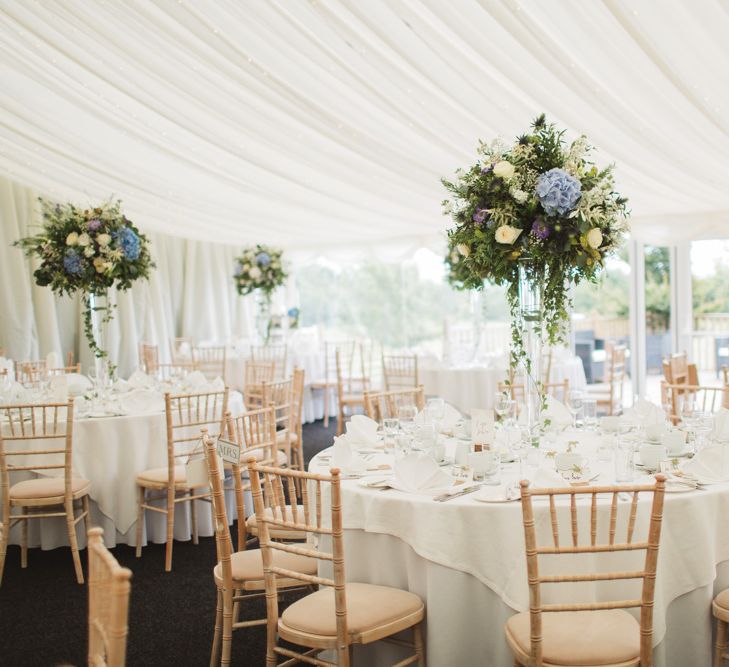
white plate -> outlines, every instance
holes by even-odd
[[[443,494],[452,491],[458,480],[454,480],[450,485],[417,491],[413,491],[400,486],[397,481],[393,478],[390,484],[391,488],[413,495],[434,496]],[[462,482],[459,486],[463,484]]]
[[[357,481],[357,485],[361,487],[372,489],[380,489],[391,488],[392,477],[386,478],[375,478],[377,479],[362,478]]]
[[[520,500],[520,496],[508,497],[505,494],[505,489],[502,487],[485,487],[471,495],[473,499],[485,503],[506,503],[518,501]]]

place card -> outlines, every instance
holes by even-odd
[[[475,409],[471,409],[472,443],[475,451],[489,450],[493,448],[495,444],[494,417],[494,411],[491,409]]]
[[[219,436],[217,444],[217,451],[220,458],[225,462],[231,464],[238,464],[240,460],[240,447],[238,443],[224,439]]]

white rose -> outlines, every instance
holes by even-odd
[[[87,246],[91,243],[91,239],[89,235],[87,233],[83,233],[78,236],[78,245],[83,247]]]
[[[250,278],[254,280],[260,279],[261,275],[261,271],[257,266],[256,268],[255,266],[250,269],[249,274]]]
[[[108,267],[108,263],[103,259],[97,256],[93,262],[95,269],[97,273],[103,273]]]
[[[470,249],[468,245],[466,244],[457,244],[456,248],[457,248],[458,252],[464,257],[468,257],[470,254]]]
[[[603,236],[601,230],[598,228],[593,228],[588,231],[586,235],[586,239],[588,244],[591,248],[596,249],[600,247],[603,241]]]
[[[94,247],[92,246],[87,246],[84,250],[84,256],[88,258],[88,257],[92,257],[95,253]]]
[[[498,227],[495,233],[495,238],[498,243],[507,244],[513,244],[523,231],[508,225],[504,225],[499,227]]]
[[[513,176],[515,172],[515,168],[510,162],[506,161],[498,161],[494,166],[493,171],[494,175],[505,180],[510,180]]]
[[[70,246],[74,246],[78,244],[79,236],[77,232],[72,232],[68,234],[66,241],[66,245]]]
[[[242,266],[242,271],[244,272],[248,272],[250,269],[250,264],[246,263],[245,262]]]
[[[111,237],[109,234],[103,233],[98,235],[97,234],[96,240],[99,245],[99,246],[103,247],[108,246],[111,241]]]

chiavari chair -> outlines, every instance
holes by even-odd
[[[661,381],[661,397],[663,406],[670,406],[671,413],[666,416],[675,424],[681,421],[682,414],[689,403],[693,410],[704,413],[713,413],[722,408],[729,408],[729,386],[705,386],[682,383],[678,384],[671,384]]]
[[[665,477],[657,474],[655,484],[647,485],[531,489],[527,481],[521,481],[521,501],[524,527],[530,604],[529,611],[513,615],[506,623],[506,639],[515,657],[515,664],[532,667],[600,664],[606,667],[646,667],[652,664],[653,603],[665,488]],[[560,604],[542,602],[542,587],[547,584],[641,580],[641,596],[632,599]],[[540,572],[540,564],[548,557],[567,555],[574,562],[579,554],[592,559],[597,554],[645,551],[643,568],[629,571],[610,571],[601,567],[599,572],[561,573],[557,575],[545,575]],[[540,545],[532,501],[534,497],[548,497],[552,544]],[[647,537],[639,542],[635,534],[640,493],[653,494]],[[590,523],[589,544],[586,536],[580,537],[577,498],[590,498]],[[598,530],[598,517],[601,513],[598,507],[598,494],[610,494],[608,525]],[[555,499],[563,497],[569,498],[570,531],[560,531],[559,516],[567,514],[567,506],[556,505]],[[630,494],[631,500],[624,534],[622,525],[626,512],[620,511],[618,500],[620,494]],[[625,610],[640,608],[640,622]],[[565,542],[565,532],[570,535]]]
[[[541,389],[544,395],[551,396],[565,404],[569,394],[569,379],[565,378],[562,382],[543,383]],[[508,394],[512,400],[519,402],[525,401],[525,387],[523,383],[510,383],[502,382],[498,384],[498,391],[504,394]]]
[[[414,405],[420,413],[425,407],[425,397],[423,384],[414,389],[405,389],[381,392],[364,392],[364,398],[365,412],[367,416],[381,424],[383,419],[398,417],[398,411],[401,406],[408,405]]]
[[[222,378],[225,383],[226,376],[226,370],[227,350],[225,346],[198,346],[192,348],[192,359],[198,369],[205,375],[207,379],[212,380],[218,377]]]
[[[44,380],[48,373],[48,368],[45,359],[38,361],[15,362],[15,379],[21,384],[27,386],[36,386]]]
[[[144,471],[136,476],[137,494],[136,556],[141,558],[145,509],[166,515],[166,546],[165,571],[171,571],[172,560],[175,506],[180,503],[191,503],[191,518],[194,545],[198,543],[195,501],[202,499],[210,500],[210,493],[199,489],[207,484],[200,484],[194,487],[188,483],[186,468],[180,461],[189,458],[195,444],[199,442],[200,428],[207,428],[217,436],[222,432],[225,426],[229,391],[227,386],[224,391],[173,395],[166,392],[165,399],[167,466]],[[164,501],[163,507],[151,504],[156,501]]]
[[[623,392],[626,375],[626,368],[627,349],[625,345],[614,345],[605,362],[607,365],[606,382],[588,386],[588,394],[590,398],[596,398],[597,410],[608,415],[618,414],[622,412],[623,398]]]
[[[56,368],[52,368],[48,369],[48,376],[60,376],[74,373],[79,374],[81,373],[81,363],[77,363],[68,366]]]
[[[344,430],[344,423],[348,410],[352,415],[357,408],[364,410],[364,391],[369,390],[369,378],[365,372],[363,356],[360,348],[359,364],[356,363],[356,353],[359,346],[354,346],[352,354],[345,357],[342,350],[338,348],[335,353],[337,376],[338,419],[337,430],[337,435],[341,435]],[[359,374],[354,373],[358,370]]]
[[[159,349],[157,345],[144,342],[139,343],[139,353],[140,365],[144,372],[151,375],[156,374],[160,362],[159,355]]]
[[[208,471],[215,517],[214,521],[217,557],[217,563],[212,573],[217,591],[216,620],[210,665],[230,665],[232,634],[234,630],[267,624],[267,618],[239,621],[240,604],[248,600],[259,599],[265,595],[265,587],[261,549],[246,549],[246,540],[239,541],[238,551],[233,551],[227,515],[219,460],[214,440],[203,432],[203,443]],[[277,558],[277,563],[282,567],[312,576],[317,572],[317,560],[292,553],[286,553]],[[284,591],[310,590],[310,585],[293,578],[280,580],[275,596]],[[235,462],[232,466],[233,479],[242,480],[240,464]],[[239,514],[239,527],[243,520],[243,514]]]
[[[76,525],[83,519],[87,531],[89,520],[89,494],[91,483],[87,480],[73,477],[73,400],[66,403],[47,403],[6,405],[0,407],[0,414],[6,422],[0,432],[0,492],[2,499],[2,521],[6,528],[0,543],[0,582],[2,577],[10,528],[17,523],[21,523],[21,567],[27,567],[28,535],[28,520],[63,516],[65,520],[77,581],[82,584],[84,579],[79,553],[76,531]],[[10,484],[10,473],[21,471],[39,472],[62,471],[62,476],[31,479]],[[75,504],[79,500],[81,504],[81,512],[76,516]],[[17,457],[21,459],[20,464],[10,463]],[[18,508],[18,514],[11,514],[12,508]]]
[[[262,553],[267,609],[267,643],[266,666],[276,666],[279,656],[294,659],[281,664],[294,664],[301,661],[317,665],[337,665],[347,667],[352,663],[352,646],[390,639],[394,634],[413,628],[413,643],[397,640],[396,644],[411,647],[412,657],[397,664],[403,665],[417,662],[421,667],[425,667],[425,654],[422,636],[422,624],[426,608],[420,597],[404,590],[371,584],[346,582],[339,469],[333,469],[330,476],[265,466],[249,460],[248,465],[255,510],[260,528],[259,537]],[[272,529],[295,529],[331,540],[331,552],[305,545],[293,545],[273,540]],[[307,585],[318,585],[320,589],[294,602],[285,609],[279,619],[278,598],[278,585],[295,579]],[[334,572],[331,576],[298,572],[280,562],[281,558],[295,555],[319,560]],[[286,496],[293,497],[297,478],[302,489],[303,505],[289,514]],[[326,484],[331,507],[326,518],[323,506],[322,489]],[[336,663],[319,657],[323,650],[332,650],[336,656]],[[279,640],[305,648],[303,652],[279,644]],[[264,488],[269,505],[264,502]]]
[[[305,386],[305,372],[303,369],[295,368],[293,374],[293,414],[291,459],[289,465],[294,469],[304,470],[303,433],[303,406]]]
[[[324,374],[322,378],[314,382],[309,386],[313,390],[322,390],[324,403],[324,427],[328,429],[330,414],[330,392],[334,391],[336,395],[337,383],[337,374],[336,353],[338,349],[342,350],[342,353],[346,358],[349,354],[349,350],[354,350],[355,341],[337,342],[330,342],[328,341],[324,343]]]
[[[103,529],[97,527],[88,530],[88,555],[89,573],[88,596],[88,665],[95,667],[124,667],[126,660],[126,647],[128,631],[128,613],[132,571],[121,566],[103,543]]]
[[[295,432],[294,415],[295,410],[292,379],[269,382],[263,382],[262,387],[262,400],[264,406],[273,406],[275,410],[275,424],[278,447],[285,452],[287,461],[291,463],[291,448]]]
[[[387,391],[402,388],[406,388],[410,387],[414,388],[418,386],[418,359],[417,355],[388,355],[382,354],[382,366],[385,389]]]
[[[254,362],[249,360],[245,362],[244,373],[244,400],[246,408],[251,409],[263,406],[263,402],[262,387],[264,382],[273,382],[275,378],[275,370],[276,366],[275,362]]]
[[[269,344],[265,345],[255,345],[251,346],[251,360],[254,362],[275,362],[275,372],[274,379],[284,379],[287,367],[287,354],[288,352],[286,344]]]

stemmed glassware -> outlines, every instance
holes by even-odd
[[[573,418],[573,426],[577,429],[577,419],[583,408],[584,394],[581,390],[569,390],[568,397],[567,406]]]
[[[401,405],[398,410],[398,417],[400,429],[408,435],[412,436],[415,426],[415,418],[417,414],[417,408],[413,405]]]

